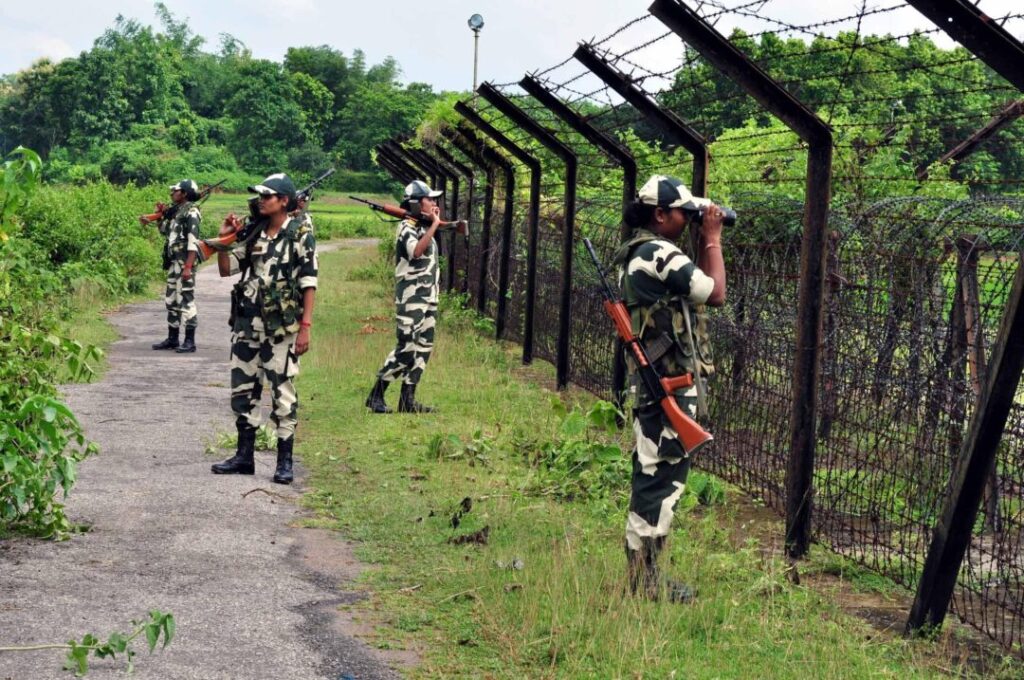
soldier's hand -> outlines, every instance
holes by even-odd
[[[182,279],[187,282],[191,280],[192,276],[192,267],[185,267],[182,272]]]
[[[703,210],[703,218],[701,228],[701,232],[706,240],[716,240],[720,238],[722,232],[724,213],[720,207],[716,204],[712,204]]]
[[[441,221],[440,216],[441,212],[440,207],[435,205],[430,210],[429,214],[432,221],[431,228],[435,228],[439,226]]]
[[[300,356],[304,354],[309,350],[310,340],[310,331],[309,327],[303,326],[299,330],[295,344],[295,351],[296,355]]]
[[[219,232],[219,236],[224,236],[229,235],[237,231],[241,226],[241,222],[237,216],[233,213],[229,213],[222,224]]]

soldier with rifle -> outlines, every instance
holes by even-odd
[[[407,216],[399,222],[396,234],[395,299],[397,344],[377,373],[375,382],[365,404],[374,413],[392,413],[383,396],[389,384],[395,381],[402,382],[398,411],[406,413],[426,413],[434,409],[415,401],[415,393],[433,348],[437,314],[439,274],[437,248],[434,236],[442,224],[438,199],[444,192],[432,190],[424,181],[416,180],[406,186],[401,209]]]
[[[153,221],[158,221],[158,230],[166,238],[163,253],[163,266],[166,271],[165,302],[167,313],[168,335],[163,341],[153,344],[151,349],[158,350],[174,349],[178,353],[196,352],[195,335],[198,322],[198,315],[195,300],[195,283],[193,268],[199,256],[199,231],[201,216],[197,202],[200,198],[200,191],[196,181],[185,179],[170,187],[172,204],[167,207],[159,204],[156,214],[139,216],[143,225]],[[179,329],[184,323],[185,329],[185,341],[179,345]]]
[[[665,546],[676,504],[683,493],[690,466],[689,453],[711,436],[698,437],[696,446],[687,447],[688,434],[679,429],[689,418],[671,417],[673,408],[663,408],[666,397],[691,417],[706,417],[705,382],[714,372],[711,349],[703,307],[724,305],[726,293],[726,278],[721,246],[722,218],[731,212],[695,196],[676,178],[655,175],[639,190],[637,201],[628,206],[623,217],[633,234],[614,254],[633,334],[646,350],[642,358],[629,357],[627,364],[634,377],[652,369],[670,389],[666,395],[655,379],[634,380],[636,393],[633,417],[635,448],[632,454],[632,489],[626,528],[626,550],[629,586],[634,594],[653,599],[663,597],[674,602],[687,602],[695,595],[692,587],[661,577],[657,561]],[[692,222],[701,224],[696,264],[675,244]]]
[[[293,480],[293,450],[297,419],[298,400],[294,382],[299,370],[299,357],[309,350],[315,292],[317,285],[318,265],[315,238],[299,221],[288,214],[296,209],[297,192],[291,178],[278,172],[248,190],[258,196],[258,213],[243,226],[234,215],[229,215],[221,228],[219,239],[206,241],[204,245],[217,251],[219,273],[223,277],[242,272],[232,294],[231,405],[236,417],[238,440],[236,453],[232,458],[211,467],[214,474],[254,474],[254,454],[256,431],[260,424],[260,404],[264,379],[272,389],[272,410],[270,418],[277,431],[277,462],[273,482],[289,485]]]

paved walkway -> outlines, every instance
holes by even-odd
[[[232,279],[219,279],[214,264],[197,273],[198,352],[190,355],[151,351],[150,345],[167,334],[162,301],[127,306],[109,318],[123,338],[110,347],[110,368],[102,382],[66,387],[67,401],[102,454],[84,462],[66,508],[71,520],[91,524],[92,530],[62,543],[19,539],[0,542],[0,646],[60,642],[92,632],[104,638],[112,631],[128,631],[131,619],[146,618],[148,610],[172,611],[177,621],[177,635],[171,646],[150,656],[141,638],[134,677],[140,680],[361,679],[397,677],[377,651],[346,635],[347,626],[337,607],[361,596],[345,590],[347,581],[360,570],[344,540],[324,532],[290,527],[302,513],[295,503],[253,489],[261,488],[293,499],[302,488],[271,484],[275,458],[272,452],[258,453],[256,477],[212,475],[208,466],[219,459],[204,453],[205,444],[234,429],[229,403],[227,306]],[[0,654],[0,680],[40,680],[72,677],[62,669],[62,651]],[[125,678],[123,659],[91,662],[88,679]]]

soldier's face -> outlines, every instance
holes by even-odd
[[[687,223],[687,219],[685,214],[681,208],[665,208],[657,207],[654,218],[657,226],[657,232],[662,236],[671,240],[675,240],[679,238],[685,228]]]
[[[185,200],[186,196],[185,192],[181,190],[173,190],[171,193],[171,200],[177,204],[181,203]]]
[[[281,210],[287,204],[287,198],[278,194],[261,194],[259,197],[259,210],[261,215],[267,216],[275,214]]]

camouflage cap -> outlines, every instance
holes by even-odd
[[[435,198],[443,195],[444,191],[434,191],[424,182],[420,180],[415,180],[405,187],[404,194],[404,200],[418,200],[425,197]]]
[[[189,179],[185,179],[169,187],[171,191],[182,191],[188,194],[193,194],[198,195],[200,190],[198,184],[193,180]]]
[[[297,191],[293,181],[284,173],[275,173],[264,179],[261,183],[248,187],[249,192],[261,195],[269,195],[280,194],[295,200]]]
[[[693,196],[682,181],[672,177],[663,175],[653,175],[639,190],[637,199],[640,203],[667,208],[678,207],[691,210],[698,210],[711,204],[709,199]]]

